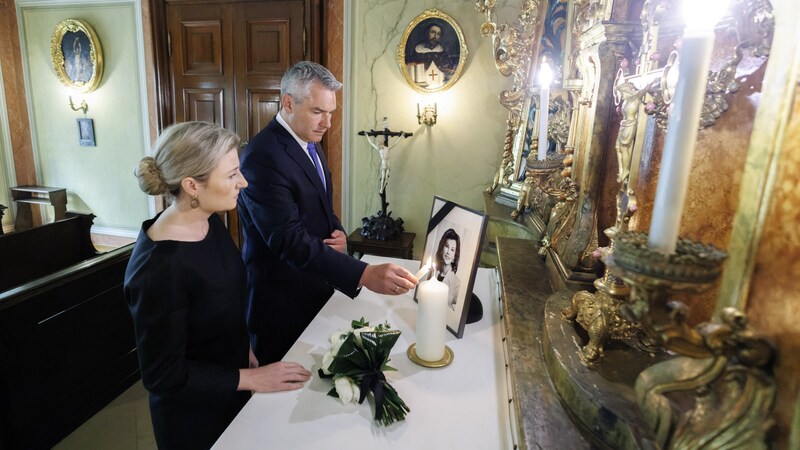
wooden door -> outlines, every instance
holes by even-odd
[[[280,102],[280,81],[284,72],[295,62],[302,60],[307,55],[306,26],[308,19],[306,0],[281,0],[277,1],[208,3],[190,2],[167,2],[166,14],[168,32],[167,41],[170,51],[170,64],[175,122],[198,120],[216,123],[238,133],[243,142],[247,142],[277,114]],[[235,242],[242,245],[237,213],[234,209],[226,215],[226,223]]]

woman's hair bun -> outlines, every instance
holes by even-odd
[[[160,195],[166,193],[167,189],[167,186],[160,168],[156,165],[156,161],[151,156],[147,156],[141,159],[134,173],[138,181],[140,189],[144,192],[150,195]]]

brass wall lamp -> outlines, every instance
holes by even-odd
[[[70,108],[74,111],[82,111],[85,116],[88,110],[88,105],[85,99],[81,99],[80,105],[76,107],[74,104],[73,100],[71,95],[68,96],[69,100],[69,104]]]
[[[418,124],[424,124],[427,126],[431,126],[437,123],[438,111],[437,103],[429,104],[422,107],[421,106],[419,101],[417,104],[417,112]]]

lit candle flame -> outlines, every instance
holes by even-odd
[[[430,272],[432,264],[432,257],[429,257],[429,258],[426,264],[421,267],[419,271],[415,274],[415,276],[418,280],[422,280],[423,276],[424,277]]]

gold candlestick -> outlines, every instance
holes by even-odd
[[[676,293],[700,293],[711,287],[721,272],[725,253],[713,247],[683,239],[678,240],[675,254],[665,255],[648,246],[646,233],[622,232],[616,235],[614,256],[607,261],[612,271],[630,286],[630,300],[619,309],[629,320],[638,322],[646,333],[661,346],[677,354],[675,358],[656,364],[641,372],[637,379],[635,388],[638,402],[644,417],[652,428],[660,448],[688,449],[693,448],[766,448],[765,439],[772,422],[770,415],[775,395],[774,381],[769,374],[774,355],[773,346],[767,340],[757,337],[748,325],[746,316],[733,308],[726,308],[717,322],[692,327],[687,323],[688,309],[684,304],[669,299]],[[682,407],[673,401],[675,392],[685,399],[693,399],[693,404],[687,408],[685,400]]]

